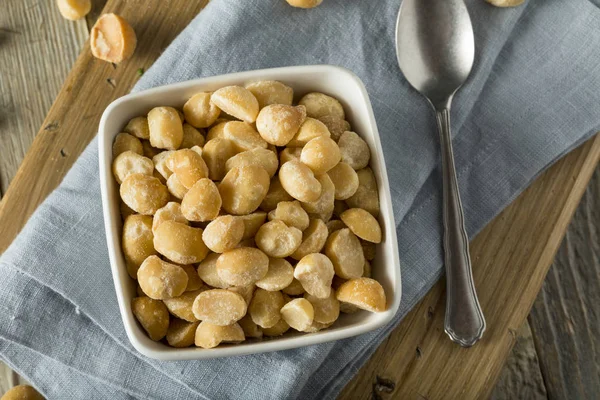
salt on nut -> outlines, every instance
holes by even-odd
[[[203,157],[209,169],[209,176],[211,180],[218,181],[222,180],[226,173],[226,162],[232,157],[238,153],[232,141],[222,138],[215,138],[207,141],[203,149]]]
[[[164,206],[169,201],[169,194],[167,189],[156,177],[135,173],[126,177],[119,188],[121,199],[133,210],[140,214],[149,215],[153,215],[156,211]]]
[[[78,20],[86,16],[90,12],[92,5],[91,0],[57,0],[57,5],[60,12],[63,17],[70,20]]]
[[[302,147],[306,145],[309,141],[317,137],[330,137],[330,133],[326,125],[322,122],[318,120],[313,118],[307,117],[298,130],[294,137],[287,145],[289,147]]]
[[[322,175],[334,167],[340,162],[341,158],[340,150],[336,142],[328,137],[322,136],[311,139],[303,148],[301,154],[300,161],[311,168],[316,175]]]
[[[327,115],[332,115],[345,120],[345,115],[344,110],[341,104],[337,99],[322,93],[317,92],[313,92],[303,96],[298,103],[306,107],[306,112],[308,117],[317,118]]]
[[[257,324],[253,322],[250,315],[246,314],[238,323],[242,329],[244,333],[245,337],[258,338],[262,338],[263,334],[262,329]]]
[[[210,253],[204,260],[199,263],[197,270],[199,277],[208,285],[213,287],[218,288],[224,289],[229,287],[230,285],[224,282],[219,276],[217,270],[216,264],[218,259],[220,255],[219,253]]]
[[[183,215],[181,211],[181,207],[179,203],[173,202],[169,202],[163,207],[156,211],[152,220],[152,232],[155,232],[159,225],[166,221],[174,221],[188,225],[188,221]]]
[[[314,312],[314,321],[324,324],[330,324],[334,322],[338,319],[340,311],[340,304],[336,297],[335,293],[332,291],[329,297],[325,298],[318,298],[309,294],[305,294],[304,297],[307,300],[312,304]]]
[[[327,173],[316,177],[321,187],[321,192],[318,199],[309,202],[303,201],[302,206],[311,217],[317,217],[322,219],[326,222],[330,219],[333,212],[335,197],[335,186]],[[328,218],[324,217],[328,215]],[[317,215],[310,215],[315,214]]]
[[[269,220],[281,220],[288,226],[294,227],[302,231],[308,227],[310,222],[309,217],[305,210],[302,207],[301,203],[297,201],[283,201],[278,203],[276,209],[269,212],[268,216]]]
[[[205,139],[202,132],[197,129],[188,123],[183,123],[183,138],[180,147],[182,149],[191,148],[195,146],[203,147],[205,143]]]
[[[334,185],[335,191],[335,200],[346,200],[355,194],[359,186],[359,179],[355,170],[348,164],[344,162],[339,162],[335,167],[328,171],[328,174]]]
[[[265,197],[260,205],[260,209],[264,211],[269,212],[275,209],[280,202],[286,201],[290,201],[294,200],[285,190],[281,184],[279,176],[274,176],[270,181],[269,189]]]
[[[350,131],[351,129],[349,122],[343,119],[338,116],[332,115],[324,115],[324,116],[316,118],[320,121],[325,124],[328,129],[330,133],[330,137],[337,142],[341,136],[345,131]]]
[[[280,167],[279,176],[280,183],[287,193],[294,198],[303,202],[313,202],[318,200],[321,194],[321,184],[317,178],[316,179],[313,172],[309,167],[298,161],[288,161]]]
[[[155,341],[161,340],[167,333],[169,322],[169,314],[164,304],[160,300],[156,300],[145,296],[133,298],[131,304],[133,314],[151,339]]]
[[[221,111],[215,104],[210,101],[212,93],[208,92],[201,92],[192,96],[183,106],[183,113],[186,121],[194,127],[197,128],[206,128],[213,124],[219,116]]]
[[[194,300],[192,308],[194,315],[198,320],[208,322],[215,325],[224,326],[230,325],[238,321],[246,314],[247,308],[246,303],[241,295],[225,289],[212,289],[200,293]]]
[[[226,172],[229,172],[232,168],[252,165],[256,165],[265,169],[271,178],[273,177],[277,171],[279,164],[277,154],[265,148],[254,148],[254,149],[242,152],[235,155],[226,161],[225,168]]]
[[[334,274],[334,268],[331,261],[327,256],[319,253],[313,253],[302,258],[295,267],[294,277],[299,281],[306,292],[318,298],[325,298],[329,296],[331,291],[331,285]]]
[[[281,318],[280,310],[284,305],[284,301],[282,293],[278,291],[268,291],[258,288],[255,292],[249,307],[248,311],[254,323],[255,323],[263,328],[272,328]]]
[[[265,276],[268,272],[269,258],[259,249],[244,247],[246,248],[238,248],[222,253],[217,260],[216,267],[218,275],[222,281],[231,286],[246,286],[254,283]]]
[[[300,161],[300,157],[302,152],[302,148],[298,147],[287,147],[281,151],[279,155],[280,162],[280,166],[287,162],[293,160]]]
[[[113,151],[113,160],[119,155],[127,151],[131,151],[140,155],[143,155],[143,147],[141,142],[139,139],[128,133],[122,132],[117,135],[114,140],[112,149]]]
[[[383,312],[386,308],[386,296],[383,287],[374,279],[363,277],[351,279],[341,285],[337,291],[336,296],[339,301],[343,303],[348,303],[361,309],[373,312]]]
[[[184,196],[181,205],[181,210],[186,219],[193,221],[209,221],[214,219],[218,216],[222,203],[222,199],[216,184],[209,179],[204,178],[197,181]]]
[[[216,347],[222,343],[238,343],[245,340],[244,332],[238,323],[226,326],[221,326],[212,324],[206,321],[202,321],[197,328],[195,336],[195,345],[204,349],[208,349]]]
[[[280,310],[282,318],[284,319],[289,326],[299,331],[303,331],[307,329],[312,325],[314,317],[314,310],[312,304],[307,300],[303,298],[296,298],[284,305]]]
[[[188,280],[187,275],[183,269],[178,265],[172,264],[164,261],[154,255],[147,258],[142,264],[138,270],[137,274],[138,282],[143,291],[148,297],[158,300],[166,299],[179,296],[184,293]]]
[[[117,156],[113,161],[112,170],[114,177],[120,185],[126,177],[132,174],[142,174],[151,176],[153,175],[154,167],[152,160],[137,153],[130,151],[125,151]]]
[[[339,149],[342,161],[350,165],[354,170],[359,170],[368,166],[370,159],[370,150],[366,142],[357,134],[351,131],[346,131],[341,136],[338,142]]]
[[[267,194],[270,182],[269,174],[262,167],[254,165],[247,165],[249,166],[236,167],[229,171],[220,183],[218,188],[222,199],[222,208],[230,214],[239,215],[249,214],[257,209]]]
[[[283,318],[279,318],[281,319],[273,326],[269,328],[262,328],[263,335],[267,337],[275,337],[283,335],[286,332],[290,329],[290,327],[285,321]]]
[[[288,3],[290,5],[297,8],[303,8],[305,9],[312,8],[316,7],[321,4],[323,0],[286,0]]]
[[[336,274],[342,278],[349,279],[361,277],[363,273],[364,261],[364,257],[361,244],[359,240],[348,228],[344,228],[332,233],[327,240],[325,247],[325,253],[329,258],[333,264]]]
[[[302,233],[302,243],[290,257],[297,260],[300,260],[307,255],[313,253],[319,253],[325,245],[329,233],[326,224],[320,219],[311,219],[309,225]]]
[[[171,107],[154,107],[148,114],[149,136],[150,144],[154,147],[163,149],[174,150],[179,148],[183,139],[183,125],[179,117],[177,110]]]
[[[244,233],[241,240],[245,240],[253,238],[260,227],[265,222],[266,216],[266,212],[258,211],[253,213],[236,217],[244,223]]]
[[[285,146],[292,140],[306,117],[306,113],[303,106],[294,106],[279,104],[273,104],[263,108],[258,115],[256,122],[257,129],[261,137],[268,143],[278,146]]]
[[[195,228],[175,221],[165,221],[159,225],[155,232],[153,241],[155,249],[161,254],[173,262],[180,264],[189,264],[198,263],[206,257],[208,250],[202,239],[203,230],[199,228]]]
[[[218,89],[211,96],[211,102],[226,113],[236,118],[249,123],[255,122],[259,111],[259,106],[258,101],[248,89],[240,86],[229,86]]]
[[[173,152],[166,160],[166,166],[177,175],[178,179],[182,185],[189,189],[198,181],[204,178],[208,178],[208,168],[203,158],[195,151],[191,149],[182,149]]]
[[[294,269],[290,263],[284,259],[269,257],[269,265],[267,274],[262,278],[256,282],[256,286],[267,291],[279,291],[289,286],[292,282],[294,278]]]
[[[359,186],[355,194],[346,200],[347,205],[351,208],[360,208],[364,209],[376,217],[378,216],[380,209],[379,200],[379,196],[376,179],[371,168],[367,167],[356,172],[359,179]]]
[[[199,289],[192,291],[187,291],[179,296],[168,299],[164,299],[163,302],[171,314],[183,320],[190,322],[195,322],[199,320],[194,314],[192,308],[195,300],[199,294],[205,291],[205,289]]]
[[[147,117],[141,116],[137,116],[139,117],[132,118],[127,124],[124,129],[124,131],[140,139],[148,140],[150,136],[148,120]]]
[[[293,100],[293,89],[290,87],[278,81],[266,80],[268,81],[260,81],[249,83],[246,87],[256,98],[259,104],[260,109],[272,104],[278,104],[291,105]]]
[[[100,16],[92,28],[90,34],[90,43],[92,55],[97,58],[109,62],[117,64],[130,57],[134,53],[137,43],[136,33],[126,20],[116,14],[110,13]]]
[[[175,199],[182,200],[185,196],[189,190],[180,182],[176,174],[171,174],[167,180],[166,183],[169,192]]]
[[[283,289],[282,292],[287,295],[294,296],[300,295],[304,293],[305,291],[301,283],[295,277],[290,284],[290,285]]]
[[[230,215],[224,215],[218,217],[207,225],[203,233],[203,240],[204,242],[210,250],[216,253],[222,253],[228,250],[235,248],[242,239],[244,232],[244,224],[242,220]]]
[[[223,137],[226,139],[231,140],[234,145],[235,149],[239,152],[260,148],[267,149],[267,142],[264,141],[252,125],[246,122],[238,121],[230,121],[223,127]]]
[[[188,322],[177,318],[173,318],[170,323],[166,335],[167,343],[171,346],[177,348],[183,348],[188,347],[194,344],[195,335],[199,322]]]
[[[382,239],[382,232],[378,221],[367,211],[359,208],[352,208],[345,211],[340,215],[341,219],[355,235],[364,240],[374,243],[380,243]]]
[[[259,229],[255,237],[256,245],[267,255],[271,257],[283,258],[288,256],[295,252],[302,242],[302,231],[294,227],[290,227],[280,220],[273,220],[262,225]]]
[[[153,246],[152,217],[150,216],[136,214],[126,217],[123,225],[122,238],[122,247],[128,273],[133,279],[137,279],[137,270],[147,257],[158,254]]]

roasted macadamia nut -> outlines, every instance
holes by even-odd
[[[226,326],[221,326],[212,324],[206,321],[202,321],[198,326],[195,336],[195,345],[204,349],[208,349],[216,347],[222,343],[238,343],[245,340],[244,332],[238,323]]]
[[[217,138],[223,138],[224,132],[224,128],[227,123],[231,121],[223,119],[219,119],[215,124],[210,127],[206,136],[206,141],[208,141]]]
[[[304,297],[307,300],[312,304],[314,312],[314,321],[324,324],[330,324],[334,322],[338,319],[340,311],[340,306],[339,302],[336,297],[334,292],[332,291],[329,297],[325,298],[318,298],[309,294],[305,294]]]
[[[383,312],[386,308],[386,296],[383,287],[374,279],[363,277],[351,279],[341,285],[337,291],[336,296],[339,301],[343,303],[348,303],[361,309],[373,312]]]
[[[138,282],[143,291],[148,297],[158,300],[167,299],[179,296],[184,293],[187,285],[188,278],[186,273],[180,266],[163,261],[157,256],[154,255],[147,258],[142,264],[137,272]]]
[[[188,347],[194,344],[195,335],[199,322],[188,322],[177,318],[173,318],[170,323],[167,331],[166,338],[169,345],[176,348],[183,348]]]
[[[309,216],[323,219],[325,222],[330,219],[334,209],[335,193],[335,187],[328,174],[324,174],[317,177],[321,187],[321,192],[319,197],[316,201],[302,203],[303,208],[309,213]]]
[[[266,212],[258,211],[254,213],[236,217],[244,222],[244,233],[241,240],[245,240],[253,238],[260,227],[265,222],[266,218]]]
[[[267,149],[267,142],[263,140],[253,127],[252,125],[246,122],[236,121],[229,121],[223,129],[223,137],[231,141],[234,145],[236,151],[241,152],[258,148]]]
[[[125,152],[130,151],[138,154],[143,156],[143,147],[141,141],[137,138],[127,133],[123,132],[117,135],[113,143],[113,159]]]
[[[331,234],[327,240],[325,247],[325,253],[329,258],[333,264],[336,274],[342,278],[349,279],[361,277],[363,273],[364,261],[364,257],[361,244],[359,240],[347,227],[336,231]]]
[[[185,196],[189,190],[180,182],[176,174],[171,174],[167,180],[166,184],[168,191],[175,199],[182,200]]]
[[[126,217],[123,225],[122,238],[122,247],[129,275],[134,279],[137,279],[137,271],[146,258],[157,253],[153,246],[152,217],[148,216],[135,214]]]
[[[294,277],[299,281],[306,292],[318,298],[325,298],[329,297],[331,290],[331,285],[334,274],[334,267],[328,257],[319,253],[314,253],[306,256],[299,261],[295,268]]]
[[[125,151],[116,157],[113,162],[112,168],[113,174],[117,182],[120,184],[131,174],[140,174],[152,176],[153,175],[154,167],[152,160],[137,153],[130,151]]]
[[[370,159],[370,151],[367,144],[356,132],[347,131],[343,133],[338,142],[339,148],[341,155],[341,160],[351,166],[353,169],[358,170],[365,168],[368,164]]]
[[[302,231],[294,227],[288,227],[285,223],[280,220],[274,220],[266,223],[261,226],[258,231],[255,238],[256,245],[266,254],[270,257],[284,258],[295,252],[302,242]]]
[[[152,159],[155,168],[166,181],[173,173],[167,166],[167,159],[176,151],[162,151],[155,155]]]
[[[347,226],[340,220],[330,220],[330,221],[326,223],[326,225],[328,229],[328,234],[330,235],[334,232],[341,229],[347,228]]]
[[[218,288],[224,289],[229,287],[230,285],[224,282],[219,276],[217,270],[216,264],[220,254],[216,253],[211,253],[198,265],[197,272],[200,278],[208,285],[213,287]]]
[[[345,119],[345,114],[341,103],[336,99],[323,93],[311,92],[300,99],[299,104],[305,106],[307,116],[313,118],[317,118],[329,115],[335,116],[341,119]]]
[[[364,241],[366,240],[361,240],[361,245],[363,249],[363,253],[365,257],[366,260],[371,261],[375,259],[376,253],[376,244],[372,242]]]
[[[307,117],[294,137],[287,145],[289,147],[302,147],[306,145],[309,141],[317,137],[330,137],[330,133],[328,129],[325,124],[318,120],[313,118]]]
[[[312,304],[307,300],[303,298],[296,298],[284,305],[280,310],[282,318],[293,328],[299,331],[303,331],[307,329],[312,325],[314,317],[314,310]]]
[[[197,181],[204,178],[208,178],[208,168],[202,157],[195,151],[191,149],[182,149],[173,152],[166,160],[166,165],[172,172],[176,174],[179,182],[189,190]]]
[[[214,92],[211,97],[211,102],[224,112],[236,118],[249,123],[255,122],[259,111],[259,106],[258,101],[248,89],[238,86],[227,86]]]
[[[222,202],[218,187],[210,179],[204,178],[197,181],[184,196],[181,205],[181,210],[186,219],[190,221],[210,221],[214,219],[218,216]]]
[[[359,186],[355,194],[346,200],[347,205],[351,208],[361,208],[371,213],[374,217],[378,216],[380,208],[379,203],[379,197],[376,179],[371,168],[368,167],[358,171],[357,172],[359,180]]]
[[[339,162],[335,167],[328,171],[328,174],[334,185],[335,189],[335,200],[346,200],[355,194],[359,185],[359,180],[356,171],[348,164],[344,162]]]
[[[231,291],[238,294],[242,296],[247,305],[249,305],[256,287],[254,284],[252,284],[245,286],[241,286],[229,287],[227,290]]]
[[[183,126],[178,114],[177,110],[171,107],[154,107],[148,114],[149,135],[150,143],[153,147],[164,149],[175,150],[179,148],[183,139]]]
[[[255,292],[249,307],[248,311],[254,323],[263,328],[272,328],[281,318],[280,310],[284,305],[284,299],[282,293],[278,291],[268,291],[258,288]]]
[[[341,158],[339,146],[331,139],[324,136],[319,136],[309,141],[303,148],[301,154],[300,161],[311,168],[316,175],[322,175],[334,167],[339,163]]]
[[[219,190],[222,200],[222,208],[229,213],[236,215],[243,215],[248,214],[256,210],[264,199],[268,192],[270,181],[269,175],[264,168],[254,165],[247,165],[249,166],[236,167],[228,172],[219,185]]]
[[[262,278],[256,282],[256,286],[267,291],[279,291],[289,286],[292,282],[294,278],[294,269],[290,263],[284,259],[269,257],[269,265],[267,274]]]
[[[281,184],[279,176],[274,176],[271,180],[267,194],[263,200],[260,205],[261,210],[269,212],[275,209],[280,202],[286,201],[290,201],[294,200],[285,190]]]
[[[202,239],[203,230],[199,228],[195,228],[175,221],[165,221],[159,225],[154,234],[154,248],[161,254],[173,262],[180,264],[189,264],[198,263],[206,257],[208,250]]]
[[[288,161],[280,167],[279,176],[280,183],[287,193],[291,195],[294,198],[303,202],[313,202],[318,200],[321,194],[321,185],[318,179],[314,175],[313,171],[309,167],[298,161]]]
[[[325,223],[320,219],[311,219],[308,228],[302,233],[302,243],[291,256],[293,259],[300,260],[307,255],[313,253],[319,253],[323,248],[327,240],[329,232]]]
[[[254,149],[242,152],[232,157],[227,161],[225,166],[227,172],[236,167],[239,167],[253,165],[259,166],[265,169],[271,178],[274,176],[278,168],[278,159],[276,153],[266,149],[260,148],[254,148]]]
[[[161,340],[167,333],[169,322],[169,314],[165,305],[159,300],[155,300],[146,296],[132,299],[131,306],[134,315],[152,340],[157,341]]]
[[[181,149],[185,149],[192,148],[196,146],[202,148],[205,143],[205,139],[202,133],[191,125],[187,123],[183,123],[183,137],[182,142],[180,146]]]
[[[222,281],[231,286],[246,286],[252,284],[261,279],[268,273],[269,259],[260,249],[244,247],[227,251],[221,254],[217,260],[216,267],[218,275]]]
[[[170,313],[178,318],[182,319],[189,322],[194,322],[198,321],[193,312],[192,307],[195,300],[198,295],[205,290],[195,290],[193,291],[185,291],[182,295],[168,299],[164,299],[163,302],[166,306]]]
[[[340,217],[345,224],[355,235],[364,240],[374,243],[380,243],[382,239],[382,232],[378,221],[368,212],[359,208],[352,208],[343,212]]]
[[[152,221],[152,232],[155,232],[160,224],[166,221],[174,221],[188,225],[189,224],[187,220],[183,215],[181,211],[181,207],[179,203],[173,202],[169,202],[163,207],[156,211]]]
[[[119,189],[121,198],[131,209],[140,214],[149,215],[153,215],[159,209],[166,205],[169,199],[169,193],[167,189],[157,178],[143,174],[135,173],[126,177],[123,181]]]
[[[215,138],[207,141],[203,149],[203,157],[209,169],[209,176],[211,180],[218,181],[222,180],[226,173],[226,162],[232,157],[238,153],[232,141],[222,138]]]
[[[223,326],[231,325],[241,319],[246,313],[247,309],[247,305],[242,296],[229,290],[219,289],[212,289],[200,293],[194,300],[192,308],[194,314],[197,319],[206,322],[216,325]]]
[[[330,137],[337,142],[341,136],[345,131],[351,130],[350,124],[345,120],[337,116],[333,115],[324,115],[326,116],[319,117],[318,120],[325,124],[328,129],[330,133]]]
[[[211,126],[219,116],[221,111],[215,104],[211,102],[211,93],[207,92],[202,92],[194,95],[184,104],[183,109],[185,120],[195,128],[205,128]]]
[[[205,288],[204,284],[200,278],[194,265],[180,265],[184,270],[188,276],[188,283],[186,287],[185,292],[194,291]]]
[[[270,211],[268,215],[269,220],[281,220],[288,226],[294,227],[302,231],[306,229],[309,225],[309,217],[305,210],[302,207],[300,202],[296,201],[291,201],[289,202],[279,202],[275,210]]]
[[[128,22],[118,15],[110,13],[100,16],[92,28],[90,34],[90,43],[92,55],[101,60],[117,64],[130,57],[134,52],[137,44],[137,40],[135,32]]]
[[[526,1],[524,0],[485,0],[489,3],[497,7],[515,7],[520,5],[524,3]]]
[[[242,239],[244,232],[244,222],[237,217],[229,215],[224,215],[217,218],[208,224],[203,233],[203,240],[204,242],[210,250],[216,253],[222,253],[228,250],[234,249]]]
[[[282,292],[288,295],[293,296],[297,296],[303,294],[305,291],[302,285],[298,280],[294,278],[291,284],[282,290]]]
[[[143,116],[139,116],[132,119],[128,122],[124,129],[124,131],[140,139],[148,140],[150,136],[149,126],[147,117]]]
[[[78,20],[86,16],[90,12],[92,5],[91,0],[57,0],[56,2],[60,12],[63,17],[70,20]]]
[[[269,328],[262,328],[263,335],[267,337],[275,337],[283,335],[286,332],[290,329],[290,327],[285,321],[283,318],[279,318],[281,319],[273,326]]]
[[[262,338],[263,336],[262,328],[252,321],[250,314],[246,314],[238,323],[242,329],[244,333],[245,337],[256,338]]]
[[[287,162],[290,161],[294,160],[296,161],[300,161],[301,154],[302,152],[302,148],[298,147],[287,147],[280,152],[279,157],[280,161],[280,165],[282,165]]]
[[[257,81],[246,85],[246,88],[255,96],[258,101],[260,109],[272,104],[278,104],[291,105],[293,100],[293,89],[278,81]]]
[[[262,138],[268,143],[278,146],[285,146],[292,140],[306,117],[305,109],[301,106],[294,106],[279,104],[275,104],[264,107],[260,112],[256,121],[256,127]]]

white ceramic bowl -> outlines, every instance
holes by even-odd
[[[401,297],[401,280],[394,218],[387,174],[380,141],[372,109],[365,86],[358,77],[348,70],[335,66],[318,65],[277,68],[244,72],[205,78],[164,86],[124,96],[109,105],[101,118],[99,129],[99,166],[106,236],[114,283],[124,327],[133,346],[143,355],[160,360],[189,360],[242,355],[289,349],[346,338],[371,331],[389,322],[397,311]],[[331,328],[312,334],[289,333],[281,337],[221,346],[213,349],[190,348],[178,349],[150,340],[136,320],[130,308],[131,299],[136,296],[136,287],[133,280],[128,276],[120,243],[122,224],[120,215],[118,186],[111,172],[113,140],[131,118],[145,114],[155,106],[171,106],[180,108],[194,94],[201,91],[212,91],[227,85],[242,85],[259,80],[278,80],[294,88],[295,101],[308,92],[317,91],[328,94],[340,100],[353,129],[368,143],[372,154],[370,165],[376,177],[379,189],[381,211],[379,221],[383,229],[383,241],[377,248],[376,258],[372,263],[372,274],[384,287],[387,297],[387,311],[380,313],[362,311],[352,314],[342,314]]]

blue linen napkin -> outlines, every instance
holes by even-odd
[[[180,399],[333,399],[381,342],[440,276],[442,269],[441,238],[441,199],[438,142],[434,118],[424,99],[408,86],[397,67],[394,43],[394,28],[399,0],[362,1],[328,0],[314,10],[292,9],[282,0],[212,0],[141,79],[135,90],[200,77],[268,67],[320,63],[345,66],[359,75],[366,84],[374,109],[386,158],[396,219],[403,281],[403,297],[400,311],[391,324],[376,331],[346,340],[287,351],[224,359],[184,362],[161,362],[140,356],[128,342],[119,314],[107,255],[100,201],[96,139],[90,144],[57,190],[38,209],[21,234],[0,259],[0,357],[51,399],[107,398]],[[529,0],[524,7],[499,10],[479,0],[467,0],[476,35],[476,61],[471,77],[454,102],[453,119],[455,154],[468,231],[472,237],[526,187],[545,167],[600,129],[600,11],[597,4],[586,0]]]

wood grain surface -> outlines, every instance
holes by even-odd
[[[479,235],[472,245],[476,282],[486,294],[482,302],[490,326],[483,342],[472,350],[461,349],[449,344],[443,333],[443,281],[436,286],[386,341],[343,393],[341,398],[453,398],[487,398],[513,345],[517,343],[515,354],[529,353],[515,368],[525,364],[535,367],[533,352],[547,347],[561,363],[557,369],[540,358],[538,375],[530,377],[531,381],[554,378],[558,382],[547,392],[561,398],[569,389],[571,381],[561,382],[561,377],[580,356],[558,351],[563,339],[562,325],[569,336],[568,320],[579,300],[562,299],[563,311],[535,322],[532,315],[531,337],[523,323],[570,218],[600,153],[600,140],[596,138],[571,154],[547,172]],[[14,181],[0,205],[0,253],[7,247],[36,207],[59,182],[88,142],[95,134],[101,112],[110,101],[128,92],[136,81],[138,68],[147,69],[187,22],[204,6],[205,2],[185,2],[167,9],[159,0],[107,1],[106,10],[124,15],[132,24],[141,39],[134,58],[117,67],[93,59],[85,42],[88,29],[100,13],[105,1],[95,1],[93,10],[85,21],[65,22],[53,7],[53,2],[38,2],[31,0],[3,0],[0,18],[0,187],[4,193],[38,128],[39,132]],[[598,332],[589,326],[599,320],[589,311],[582,317],[576,316],[577,328],[581,322],[589,338]],[[44,121],[43,117],[75,57],[80,45],[84,48]],[[4,392],[6,382],[16,380],[16,374],[0,367],[0,394]],[[589,272],[579,270],[579,280],[573,280],[573,288],[584,283],[588,289],[594,287],[582,278]],[[536,328],[553,330],[542,343],[535,336]],[[512,393],[536,393],[526,391],[517,383]],[[572,348],[577,347],[578,336],[571,333]],[[550,308],[555,306],[546,298],[541,305]],[[560,278],[552,289],[561,291]],[[578,374],[571,379],[576,383],[584,374]],[[53,64],[45,64],[46,59],[53,59]]]

